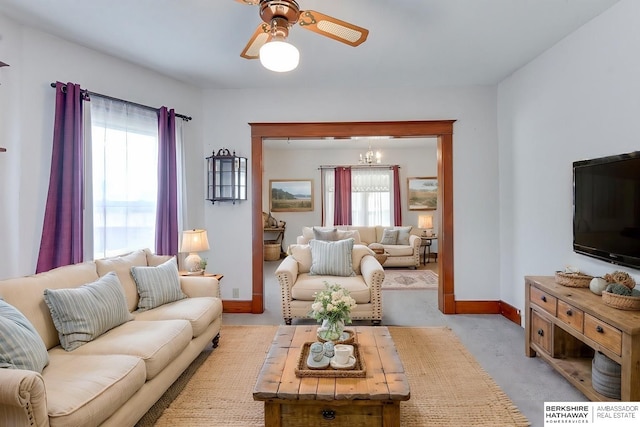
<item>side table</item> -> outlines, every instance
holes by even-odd
[[[206,277],[213,277],[217,279],[219,282],[224,277],[222,274],[206,273],[206,272],[202,274],[191,274],[190,272],[184,271],[179,271],[179,275],[182,276],[190,276],[197,277],[201,276]]]
[[[422,260],[422,264],[425,264],[429,262],[431,255],[431,251],[432,241],[437,239],[437,236],[421,236]]]

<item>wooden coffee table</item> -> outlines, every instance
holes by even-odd
[[[388,329],[382,326],[374,327],[360,326],[347,328],[355,331],[356,339],[365,362],[366,377],[361,378],[297,377],[295,371],[303,343],[316,341],[317,325],[280,326],[264,363],[259,373],[253,393],[254,401],[264,401],[265,411],[265,426],[352,426],[356,425],[377,426],[400,426],[400,402],[410,399],[410,387],[402,364]]]

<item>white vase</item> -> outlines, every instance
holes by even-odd
[[[597,295],[602,295],[602,293],[608,285],[607,281],[603,278],[599,277],[595,277],[590,281],[590,285],[589,287],[592,292]]]
[[[340,320],[333,322],[328,319],[323,319],[322,325],[318,329],[317,336],[327,341],[339,341],[344,331],[344,321]]]

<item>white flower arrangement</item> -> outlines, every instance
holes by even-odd
[[[346,323],[351,323],[350,311],[357,306],[355,300],[350,296],[348,291],[337,284],[331,285],[325,281],[325,290],[316,293],[314,302],[311,307],[312,309],[310,315],[318,321],[326,320],[332,323],[339,321]]]

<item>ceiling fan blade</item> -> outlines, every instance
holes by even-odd
[[[366,29],[338,19],[312,10],[301,11],[298,23],[303,28],[355,47],[364,42],[367,38],[369,31]]]
[[[259,58],[259,51],[262,46],[273,38],[272,37],[270,29],[270,26],[265,23],[259,25],[242,52],[240,56],[247,59],[255,59]]]
[[[236,0],[236,2],[237,2],[249,5],[258,5],[260,0]]]

